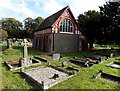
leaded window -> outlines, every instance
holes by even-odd
[[[64,19],[61,23],[60,26],[60,30],[61,34],[62,32],[69,33],[73,33],[73,26],[72,22],[68,19]]]

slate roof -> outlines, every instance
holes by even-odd
[[[36,30],[37,31],[44,30],[42,29],[50,28],[54,23],[60,16],[68,7],[67,5],[66,7],[59,11],[50,16],[46,18],[43,22]]]

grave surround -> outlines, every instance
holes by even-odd
[[[17,70],[22,68],[23,67],[29,67],[29,66],[41,64],[41,62],[32,58],[28,57],[28,52],[27,48],[29,44],[30,43],[26,40],[28,39],[24,39],[22,43],[20,43],[24,46],[23,57],[20,58],[15,60],[6,60],[4,63],[8,66],[11,71],[13,70]]]
[[[106,66],[114,68],[116,68],[120,69],[120,62],[109,62],[111,63],[104,65]]]
[[[62,81],[63,81],[73,76],[72,73],[70,76],[69,72],[64,71],[61,69],[54,66],[47,67],[43,66],[39,67],[37,67],[35,68],[29,69],[22,71],[22,73],[26,78],[30,80],[42,89],[47,89]],[[53,74],[58,74],[59,76],[59,77],[55,79],[51,78],[55,75]]]
[[[58,53],[55,53],[51,54],[46,54],[38,56],[35,56],[33,57],[42,61],[49,62],[47,63],[54,61],[59,61],[59,60],[64,58],[60,58],[60,54]]]
[[[120,83],[120,76],[116,76],[108,73],[103,72],[103,70],[100,70],[98,74],[95,76],[92,77],[97,78],[100,76],[103,78],[111,81]]]

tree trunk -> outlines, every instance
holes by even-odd
[[[89,48],[93,48],[93,42],[90,42],[89,44]]]

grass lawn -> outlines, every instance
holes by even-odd
[[[103,63],[98,64],[91,68],[84,68],[77,66],[72,65],[70,64],[66,65],[63,69],[68,66],[73,66],[81,71],[79,72],[77,72],[77,74],[71,78],[68,79],[50,88],[51,89],[117,89],[115,90],[120,89],[120,84],[104,79],[100,77],[96,78],[98,79],[93,78],[93,74],[94,75],[98,74],[99,70],[101,69],[108,73],[118,76],[120,76],[120,69],[118,69],[107,67],[104,65],[110,62],[114,61],[118,62],[120,60],[115,60],[115,58],[114,57],[109,59]],[[21,57],[22,57],[23,53],[23,48],[21,47],[18,49],[17,43],[14,43],[13,48],[13,50],[9,50],[5,51],[6,47],[6,44],[0,45],[0,46],[4,47],[1,49],[4,51],[0,52],[0,56],[2,57],[1,65],[2,64],[0,76],[1,76],[2,73],[2,89],[36,89],[40,88],[36,86],[32,83],[22,77],[19,70],[17,71],[9,71],[5,65],[4,66],[4,61],[6,60],[17,59]],[[65,59],[58,61],[56,61],[51,63],[52,65],[60,67],[62,62],[68,59],[72,59],[74,56],[81,57],[82,57],[87,54],[91,54],[95,52],[89,51],[91,52],[85,52],[73,53],[69,53],[61,54]],[[30,47],[28,48],[29,52],[28,52],[30,57],[37,56],[37,55],[46,54],[47,52],[40,51],[36,49]],[[116,51],[114,51],[115,57],[120,56],[120,52]],[[36,66],[40,66],[47,65],[47,63],[43,62],[42,63],[42,64]],[[101,51],[101,53],[110,53],[110,51],[106,51],[106,52]],[[30,68],[34,67],[32,66],[33,67],[28,67]]]

